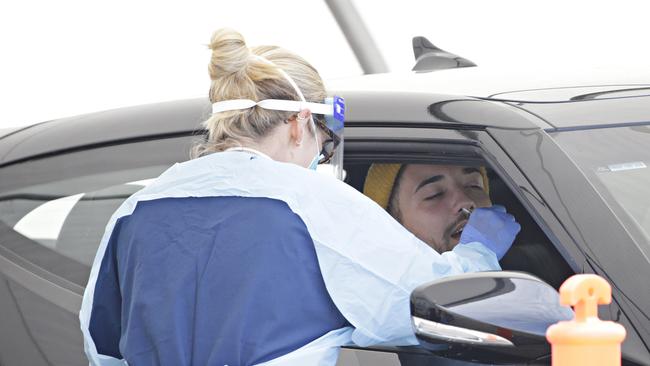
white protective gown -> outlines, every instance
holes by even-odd
[[[440,255],[404,228],[374,202],[343,182],[293,164],[277,162],[250,152],[229,151],[213,154],[172,166],[152,183],[126,200],[110,219],[98,250],[84,295],[80,317],[86,352],[92,365],[125,365],[125,361],[98,354],[89,332],[89,325],[95,285],[107,244],[117,219],[133,212],[137,202],[168,197],[214,197],[221,196],[264,197],[284,201],[304,222],[313,240],[322,275],[328,292],[337,308],[353,326],[334,330],[290,353],[265,363],[269,365],[335,365],[340,346],[352,343],[361,346],[381,344],[414,345],[417,341],[411,326],[409,300],[411,291],[417,286],[444,276],[470,272],[500,269],[495,254],[479,242],[457,245],[454,250]]]

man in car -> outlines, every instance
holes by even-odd
[[[508,214],[502,206],[492,206],[489,194],[489,183],[485,168],[468,166],[420,164],[373,164],[368,171],[363,192],[381,206],[414,235],[440,253],[452,250],[460,242],[477,241],[485,243],[487,239],[503,250],[497,252],[497,257],[501,259],[511,244],[520,228],[512,215]]]

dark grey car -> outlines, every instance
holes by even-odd
[[[506,205],[522,225],[522,231],[501,264],[503,268],[531,273],[556,288],[573,273],[595,273],[607,279],[613,288],[613,303],[600,309],[600,317],[620,322],[628,332],[623,348],[624,364],[650,365],[650,92],[650,85],[606,85],[518,91],[503,89],[460,94],[440,94],[435,77],[422,81],[430,84],[429,92],[362,88],[355,90],[355,83],[333,90],[346,98],[345,165],[348,183],[360,190],[370,163],[377,162],[460,164],[486,165],[489,171],[492,201]],[[77,316],[93,257],[109,217],[121,202],[175,162],[187,161],[192,143],[204,137],[199,125],[210,110],[206,100],[189,100],[116,110],[47,122],[19,130],[0,138],[0,356],[0,365],[87,365]],[[382,348],[345,350],[341,354],[339,365],[464,364],[419,348]],[[549,363],[548,356],[534,362]]]

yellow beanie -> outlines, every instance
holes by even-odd
[[[389,201],[397,175],[402,165],[403,164],[372,164],[368,171],[364,185],[363,193],[385,209],[387,209]]]
[[[398,173],[403,164],[372,164],[367,174],[363,189],[363,193],[385,209],[387,209],[394,185]],[[481,173],[485,191],[489,196],[489,182],[486,169],[484,167],[480,167],[479,169]]]

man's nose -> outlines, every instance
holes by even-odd
[[[462,213],[462,210],[465,209],[471,211],[476,208],[475,202],[467,195],[463,189],[455,188],[452,197],[453,197],[452,206],[453,204],[452,211],[458,214]]]

